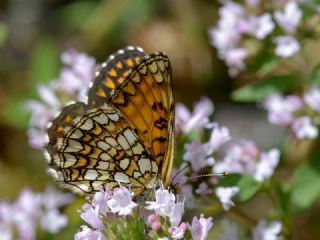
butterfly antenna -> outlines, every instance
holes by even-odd
[[[186,181],[187,182],[191,180],[194,180],[200,178],[207,177],[218,176],[222,176],[224,177],[229,175],[230,174],[226,171],[222,173],[217,173],[205,174],[197,175],[190,177],[187,178]]]
[[[182,168],[177,171],[170,182],[170,185],[172,185],[172,184],[178,175],[180,174],[190,166],[189,162],[187,165],[186,165]]]

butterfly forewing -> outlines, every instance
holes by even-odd
[[[123,82],[110,98],[110,104],[121,111],[126,118],[129,124],[135,131],[144,144],[152,153],[157,164],[161,170],[161,178],[166,186],[171,172],[173,156],[174,138],[173,123],[174,119],[173,102],[173,95],[171,75],[171,67],[168,57],[162,53],[155,53],[144,58],[138,66],[133,69],[127,80]]]
[[[104,64],[102,64],[102,68],[97,76],[93,82],[93,84],[89,91],[88,96],[88,105],[92,107],[100,106],[106,104],[111,96],[113,91],[121,84],[122,84],[129,75],[132,69],[140,63],[145,54],[141,48],[133,47],[129,47],[124,50],[120,50],[115,54],[110,56]]]

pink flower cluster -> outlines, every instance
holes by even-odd
[[[207,236],[209,230],[212,226],[212,218],[205,219],[202,214],[199,219],[194,217],[191,225],[181,221],[184,211],[184,201],[178,201],[173,193],[161,187],[155,191],[155,201],[147,201],[145,208],[154,212],[146,218],[146,222],[151,228],[149,235],[154,237],[157,236],[157,239],[183,239],[187,230],[189,230],[193,240],[204,240]],[[114,218],[114,214],[121,216],[135,217],[133,209],[137,207],[138,205],[132,201],[133,193],[123,186],[121,186],[111,191],[102,189],[96,193],[90,203],[86,203],[82,208],[80,216],[84,220],[91,226],[82,226],[80,231],[75,234],[75,240],[94,240],[98,239],[102,240],[107,239],[108,227],[107,221],[111,219],[116,220],[120,220],[118,224],[122,224],[119,217]],[[170,225],[167,224],[166,218],[169,219]],[[164,236],[168,233],[168,237]]]
[[[284,96],[280,94],[273,94],[269,96],[264,100],[263,104],[264,108],[268,111],[268,119],[271,123],[287,127],[289,128],[293,136],[294,137],[299,140],[308,139],[314,139],[319,135],[317,126],[320,124],[320,89],[315,86],[311,87],[305,92],[300,96],[294,95],[290,95]]]
[[[26,101],[26,107],[32,114],[29,125],[28,136],[30,145],[35,148],[43,148],[46,143],[46,130],[48,124],[61,109],[63,107],[69,102],[79,100],[86,101],[86,93],[88,89],[90,81],[94,78],[95,60],[84,53],[80,53],[73,49],[71,49],[61,54],[61,59],[64,65],[57,80],[52,80],[48,86],[42,85],[38,86],[38,93],[41,101],[32,100]]]
[[[219,58],[225,61],[229,69],[229,75],[236,75],[246,67],[245,60],[250,57],[255,55],[263,47],[260,42],[268,37],[275,46],[273,47],[275,55],[284,58],[290,57],[299,52],[301,47],[297,38],[298,34],[297,29],[302,23],[303,13],[299,5],[306,4],[302,1],[280,1],[280,3],[263,1],[245,1],[241,4],[230,0],[221,1],[223,5],[219,10],[219,18],[217,26],[209,29],[209,33],[212,45],[217,48]],[[314,15],[318,14],[315,10]]]
[[[31,240],[36,239],[36,230],[39,225],[42,230],[52,233],[56,233],[58,232],[67,225],[67,217],[59,212],[59,208],[72,201],[73,198],[71,194],[62,193],[50,188],[43,193],[35,193],[28,189],[23,189],[17,201],[13,203],[11,203],[4,201],[0,202],[0,227],[1,239],[11,240],[12,239]]]
[[[191,135],[193,131],[202,132],[206,129],[209,133],[209,139],[203,143],[198,139],[188,142],[184,144],[184,150],[183,159],[190,168],[188,169],[184,163],[180,169],[184,169],[177,177],[175,171],[172,175],[173,184],[178,184],[182,185],[182,189],[181,193],[182,197],[188,199],[187,207],[193,208],[192,201],[193,193],[203,196],[208,195],[215,194],[220,201],[225,211],[229,210],[234,204],[232,199],[240,190],[238,186],[228,187],[216,187],[217,179],[214,175],[220,175],[225,172],[247,174],[252,176],[256,181],[261,182],[271,177],[279,162],[280,154],[279,149],[272,149],[266,152],[260,151],[253,141],[244,141],[227,145],[231,138],[228,128],[220,126],[216,123],[210,122],[210,116],[213,111],[213,104],[208,98],[203,98],[194,106],[193,114],[189,114],[187,118],[183,118],[187,108],[181,104],[177,104],[176,109],[177,118],[176,123],[177,128],[182,125],[192,125],[192,131],[178,131],[179,134]],[[189,122],[193,123],[192,119],[205,119],[205,124],[194,125]],[[210,176],[203,178],[201,176]]]

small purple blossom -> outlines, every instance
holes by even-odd
[[[97,230],[93,230],[86,226],[81,226],[81,230],[75,234],[74,239],[77,240],[107,240],[107,239],[103,234],[103,233]]]
[[[213,104],[210,99],[204,97],[194,105],[194,109],[192,113],[182,104],[178,103],[176,105],[176,121],[175,126],[176,124],[176,129],[179,133],[181,130],[184,134],[188,134],[192,131],[197,129],[201,129],[205,127],[209,122],[209,117],[213,112],[214,108]]]
[[[275,169],[279,162],[280,154],[279,149],[272,149],[267,152],[261,152],[253,142],[249,141],[243,141],[238,144],[234,144],[230,146],[227,150],[227,154],[222,161],[218,161],[214,166],[214,172],[219,173],[224,172],[243,173],[251,175],[256,181],[262,181],[272,176]]]
[[[235,187],[217,187],[215,191],[216,195],[219,199],[222,204],[223,207],[225,211],[229,210],[233,205],[234,207],[234,202],[230,199],[234,196],[240,191],[239,187],[233,186]]]
[[[188,225],[188,227],[191,233],[192,237],[193,240],[204,240],[207,236],[210,229],[213,225],[212,221],[212,217],[207,218],[204,218],[203,214],[201,214],[199,219],[196,217],[194,217],[192,221],[192,225]]]
[[[67,225],[67,219],[65,215],[61,214],[57,208],[61,207],[72,200],[68,194],[64,194],[49,188],[46,192],[36,194],[29,189],[23,189],[17,201],[11,204],[7,202],[0,202],[0,220],[1,239],[6,239],[1,237],[6,235],[7,239],[12,239],[13,232],[17,232],[19,239],[26,240],[32,240],[36,238],[36,228],[39,224],[42,230],[45,230],[52,233],[56,233],[58,232]],[[57,194],[56,198],[50,194],[54,191]],[[53,203],[54,199],[58,200],[54,205]],[[64,198],[66,200],[59,201]],[[48,200],[52,198],[52,201]]]
[[[176,198],[174,194],[170,192],[166,189],[164,189],[161,187],[155,191],[155,201],[147,201],[146,204],[150,206],[145,207],[150,210],[155,210],[156,213],[164,217],[166,216],[170,216],[172,206],[176,203],[175,202]]]
[[[120,187],[113,190],[113,195],[110,200],[107,201],[108,205],[112,213],[117,213],[124,216],[132,214],[132,209],[136,207],[138,205],[132,201],[132,198],[134,194],[130,192],[126,187],[120,186]]]
[[[99,213],[103,215],[106,215],[109,210],[110,210],[108,205],[108,201],[111,197],[112,196],[112,192],[108,189],[105,190],[101,189],[100,191],[96,192],[93,199],[92,200],[92,205],[96,208],[97,208]]]
[[[269,223],[266,221],[264,220],[260,220],[258,224],[253,231],[253,240],[278,240],[282,239],[280,236],[281,228],[282,230],[282,225],[280,222],[276,221],[271,222]]]
[[[206,182],[202,182],[198,187],[195,192],[198,194],[203,195],[209,195],[213,193],[213,189],[209,188],[207,183]]]
[[[297,118],[293,121],[292,126],[292,131],[297,138],[301,140],[306,139],[315,139],[318,135],[318,131],[317,127],[313,124],[311,118],[308,116],[303,116],[298,118]]]
[[[320,89],[316,87],[311,87],[309,90],[304,93],[303,98],[305,103],[311,108],[316,111],[320,113]]]
[[[216,123],[214,123],[213,126],[209,141],[207,144],[207,150],[209,154],[211,154],[216,151],[223,145],[231,139],[231,138],[228,127],[220,126]]]
[[[178,226],[172,227],[170,227],[168,231],[172,238],[175,239],[183,239],[186,231],[188,227],[186,223],[182,223]]]
[[[263,104],[266,109],[267,109],[268,113],[268,119],[271,123],[275,124],[284,125],[289,125],[294,119],[294,112],[295,112],[301,108],[302,108],[303,104],[302,100],[298,97],[293,95],[285,96],[285,97],[279,94],[272,94],[266,98]]]
[[[276,37],[273,39],[276,45],[275,52],[276,55],[280,57],[287,58],[292,56],[298,52],[300,51],[300,44],[294,37],[287,35],[285,36],[280,36]]]
[[[197,172],[204,167],[213,165],[215,161],[213,157],[209,156],[211,151],[208,151],[212,149],[209,149],[207,144],[203,144],[197,140],[193,140],[190,144],[185,144],[185,152],[183,156],[183,159],[190,162],[192,167],[193,171]]]
[[[29,142],[32,147],[39,148],[43,148],[46,143],[46,133],[47,125],[67,102],[72,101],[84,101],[88,90],[90,81],[94,78],[95,60],[87,55],[73,50],[69,50],[61,54],[61,58],[65,66],[63,67],[57,80],[53,80],[49,85],[39,85],[38,88],[39,101],[31,100],[26,102],[25,107],[32,114],[29,125],[28,134]]]
[[[99,212],[97,208],[93,208],[90,204],[86,203],[88,204],[83,205],[82,209],[82,213],[80,214],[81,218],[93,227],[93,228],[101,230],[104,226],[103,222],[100,217],[99,214]]]
[[[284,12],[278,11],[277,10],[274,14],[275,19],[285,32],[290,33],[294,33],[302,17],[302,12],[299,8],[297,2],[291,1],[292,2],[287,2],[287,3],[284,7]]]

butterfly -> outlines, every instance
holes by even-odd
[[[153,189],[159,185],[159,179],[163,182],[164,186],[168,185],[173,163],[174,143],[174,105],[171,64],[166,54],[158,52],[148,55],[140,48],[131,46],[112,54],[102,66],[88,91],[88,98],[86,102],[77,102],[63,108],[60,113],[52,122],[48,130],[48,144],[46,148],[49,158],[49,171],[61,186],[79,194],[89,194],[106,187],[112,189],[119,186],[119,184],[129,187],[137,196],[142,195],[147,190]]]

